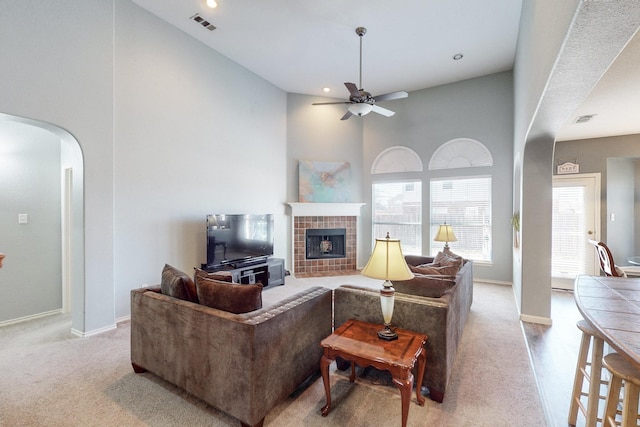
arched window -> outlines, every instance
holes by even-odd
[[[423,171],[423,164],[418,154],[410,148],[402,146],[393,146],[381,152],[374,161],[371,170],[371,174],[378,174],[404,172],[418,172]]]
[[[434,152],[429,163],[429,170],[436,170],[487,166],[493,166],[493,159],[491,154],[485,145],[476,140],[468,138],[457,138],[449,141],[443,144]]]

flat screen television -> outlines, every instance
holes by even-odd
[[[238,265],[259,261],[273,255],[274,241],[274,236],[273,232],[274,222],[272,214],[211,214],[206,217],[207,239],[207,259],[206,268],[211,269],[219,268],[227,264]]]

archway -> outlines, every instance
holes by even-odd
[[[60,142],[59,156],[59,168],[60,200],[58,205],[60,209],[61,245],[60,243],[61,263],[62,303],[60,309],[66,312],[71,312],[72,324],[72,331],[81,331],[83,322],[85,285],[84,276],[84,191],[83,155],[79,143],[68,131],[52,124],[36,120],[8,114],[0,113],[0,129],[19,129],[27,139],[30,133],[41,136],[45,135],[48,142]],[[38,313],[38,306],[32,308],[25,308],[25,315],[18,315],[18,319],[35,317],[53,310],[40,309]],[[22,259],[20,269],[38,268],[36,255],[33,259],[28,262]],[[6,261],[11,260],[11,253],[7,253]],[[0,140],[0,149],[4,141]],[[34,218],[34,226],[38,225]],[[29,310],[35,311],[30,314]],[[25,220],[29,220],[28,215]]]

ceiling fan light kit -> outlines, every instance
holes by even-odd
[[[348,111],[355,115],[359,116],[363,116],[367,114],[372,111],[372,105],[365,103],[355,103],[357,104],[353,104],[348,107]]]
[[[408,97],[408,93],[404,91],[399,91],[376,96],[375,97],[363,89],[362,82],[362,38],[367,30],[363,27],[357,27],[355,31],[360,39],[360,70],[359,77],[360,89],[354,83],[346,82],[344,83],[350,94],[349,100],[336,102],[314,103],[312,105],[349,104],[348,110],[340,120],[345,120],[351,117],[351,115],[363,116],[372,111],[385,116],[390,117],[396,114],[392,111],[375,105],[376,101],[381,101],[398,99]]]

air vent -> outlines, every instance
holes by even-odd
[[[590,121],[596,114],[591,114],[593,115],[586,115],[580,116],[576,119],[574,123],[585,123]]]
[[[194,14],[190,19],[201,25],[203,27],[210,31],[212,31],[216,29],[216,27],[198,14]]]

